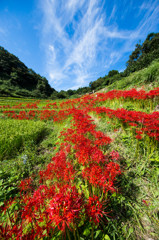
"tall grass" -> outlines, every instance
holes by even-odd
[[[15,154],[25,146],[28,142],[33,141],[36,143],[40,140],[45,133],[46,127],[44,122],[39,121],[33,122],[35,121],[27,121],[25,120],[19,121],[12,119],[0,119],[0,160],[15,156]]]

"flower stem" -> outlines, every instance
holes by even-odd
[[[91,234],[92,236],[92,240],[94,240],[94,224],[92,224],[92,230]]]
[[[66,227],[67,235],[68,235],[68,239],[71,240],[71,238],[68,227]]]

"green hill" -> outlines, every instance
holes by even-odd
[[[22,97],[45,98],[50,97],[53,92],[56,92],[49,84],[47,79],[37,74],[31,69],[30,69],[14,55],[10,53],[2,47],[0,47],[0,96],[7,96]]]
[[[144,86],[146,90],[148,90],[159,86],[159,59],[157,59],[153,61],[148,67],[138,71],[131,73],[129,76],[118,79],[100,90],[98,91],[109,91],[115,89],[125,90],[126,89],[139,88],[143,86]]]
[[[133,51],[129,57],[129,59],[126,64],[126,69],[122,72],[119,73],[117,70],[113,70],[109,71],[108,75],[99,78],[95,81],[91,82],[89,86],[92,90],[97,91],[101,89],[106,87],[109,91],[113,88],[119,88],[124,89],[129,86],[132,85],[132,86],[139,83],[144,84],[151,83],[156,80],[157,75],[156,70],[158,73],[158,68],[157,70],[158,65],[154,64],[153,67],[148,70],[150,64],[155,60],[159,61],[159,33],[150,33],[142,44],[136,44],[135,50]],[[140,76],[141,75],[142,75],[143,73],[142,82]],[[133,75],[132,73],[138,72],[139,70],[139,73],[137,73]],[[140,72],[142,69],[146,69],[145,70]]]

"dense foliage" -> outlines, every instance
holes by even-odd
[[[44,77],[39,76],[41,75],[35,73],[32,69],[27,68],[24,63],[19,60],[16,56],[10,53],[2,47],[0,47],[0,95],[5,96],[16,96],[23,97],[21,96],[30,97],[46,98],[56,91],[52,88],[51,88],[46,78]]]
[[[124,72],[125,75],[128,75],[133,72],[136,71],[140,70],[148,66],[154,59],[159,58],[159,33],[149,33],[145,41],[141,44],[136,44],[136,48],[135,49],[129,57],[129,59],[127,62],[127,66],[125,71]]]

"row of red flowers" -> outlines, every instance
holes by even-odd
[[[123,122],[128,124],[130,126],[136,127],[136,128],[141,130],[137,131],[136,131],[138,138],[140,138],[142,134],[146,134],[150,137],[152,137],[159,141],[159,112],[154,112],[150,114],[138,111],[129,111],[125,109],[120,109],[114,110],[109,108],[101,107],[95,107],[97,108],[92,109],[94,108],[90,109],[98,114],[103,114],[103,113],[110,118],[116,118],[123,121]]]
[[[127,99],[131,99],[135,100],[136,99],[141,100],[158,98],[159,96],[159,88],[155,88],[157,89],[150,90],[149,93],[142,89],[140,90],[133,89],[129,90],[114,90],[104,93],[94,93],[96,94],[82,96],[81,98],[70,100],[64,101],[60,104],[60,108],[69,108],[77,106],[81,108],[88,106],[93,106],[99,102],[103,102],[107,100],[118,99],[122,98]],[[39,108],[38,104],[42,102],[40,100],[36,100],[35,102],[28,103],[26,104],[25,102],[14,106],[6,105],[0,106],[0,109],[6,108],[15,109],[35,109]],[[51,109],[56,109],[58,108],[58,104],[56,102],[52,103],[48,102],[50,101],[48,100],[46,105],[42,108],[47,109],[53,108]]]
[[[128,125],[136,127],[138,131],[140,128],[140,133],[137,135],[140,136],[145,133],[146,134],[150,137],[155,138],[158,142],[159,140],[159,112],[155,112],[151,113],[150,114],[138,111],[129,111],[125,109],[120,109],[114,110],[109,108],[103,107],[97,107],[95,108],[91,106],[84,108],[87,113],[90,112],[95,112],[99,114],[105,113],[109,118],[116,118],[122,120],[123,122],[128,124]],[[22,120],[25,119],[29,120],[30,119],[53,120],[58,122],[63,121],[67,118],[67,117],[72,115],[76,109],[77,108],[72,108],[70,109],[66,109],[58,111],[56,110],[30,110],[29,112],[23,111],[19,111],[21,112],[17,113],[14,111],[4,111],[3,113],[9,117],[16,119]]]
[[[129,126],[136,128],[137,138],[141,138],[145,134],[159,141],[159,112],[148,114],[143,112],[131,111],[120,109],[115,110],[103,107],[95,107],[97,103],[110,99],[119,98],[146,99],[158,97],[159,93],[159,89],[155,89],[147,93],[142,90],[140,91],[133,90],[125,91],[114,90],[107,93],[101,93],[85,96],[79,99],[71,100],[59,104],[61,110],[58,110],[58,103],[49,103],[40,110],[38,108],[39,101],[25,105],[24,103],[13,106],[12,109],[35,109],[37,110],[23,111],[15,110],[8,111],[4,111],[4,115],[19,120],[25,119],[30,120],[38,119],[43,120],[52,120],[55,122],[61,122],[68,118],[72,117],[71,127],[62,131],[60,138],[60,145],[56,145],[59,150],[45,169],[39,172],[39,180],[35,182],[32,178],[26,179],[22,181],[19,187],[20,191],[20,197],[8,201],[2,209],[2,215],[6,222],[0,226],[1,235],[2,239],[32,239],[56,236],[60,231],[65,234],[71,231],[78,236],[78,227],[89,220],[93,224],[99,225],[101,221],[105,221],[105,216],[109,215],[107,211],[108,201],[110,194],[117,191],[116,183],[117,177],[121,172],[118,161],[120,158],[117,151],[108,152],[108,147],[112,140],[100,131],[96,131],[96,127],[88,114],[91,112],[114,119],[118,119]],[[8,108],[11,106],[2,106],[2,108]]]
[[[108,146],[112,140],[100,131],[96,131],[96,127],[89,116],[86,111],[78,110],[74,108],[67,112],[67,118],[72,113],[72,124],[70,128],[63,131],[60,137],[61,144],[58,146],[59,150],[48,165],[46,169],[39,172],[39,181],[35,183],[32,178],[21,181],[20,187],[20,196],[8,201],[2,208],[2,216],[5,220],[7,214],[7,221],[0,226],[2,239],[38,239],[46,237],[50,237],[60,232],[68,235],[71,230],[75,236],[78,235],[78,226],[85,223],[89,220],[93,224],[99,225],[101,221],[105,221],[105,216],[108,216],[107,209],[108,199],[110,194],[117,190],[115,184],[116,178],[121,172],[118,162],[119,158],[119,154],[115,151],[108,153]],[[56,118],[61,119],[64,111],[57,113]]]

